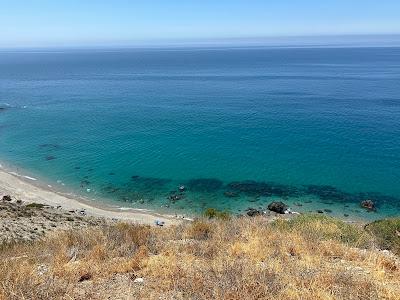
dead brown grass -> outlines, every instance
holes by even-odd
[[[314,299],[400,299],[400,272],[399,257],[376,250],[374,237],[360,227],[343,223],[337,220],[321,217],[301,217],[291,221],[279,221],[269,224],[261,217],[251,219],[243,218],[224,220],[201,220],[175,227],[161,228],[123,224],[87,229],[77,232],[57,232],[41,241],[3,246],[0,250],[0,299]],[[136,277],[144,277],[144,284],[132,283]]]

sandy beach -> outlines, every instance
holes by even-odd
[[[14,199],[19,200],[25,203],[37,203],[68,211],[75,211],[82,214],[93,217],[124,221],[142,224],[154,225],[157,220],[165,223],[166,226],[182,223],[182,219],[175,216],[160,214],[147,210],[128,209],[123,211],[115,207],[90,203],[78,197],[68,196],[40,186],[35,178],[18,174],[12,171],[8,170],[1,166],[0,171],[0,196],[9,195]]]

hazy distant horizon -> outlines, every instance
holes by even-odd
[[[271,44],[269,37],[273,37],[282,44],[287,44],[282,37],[305,37],[371,35],[400,35],[400,0],[386,0],[379,2],[371,0],[331,0],[321,1],[315,0],[293,1],[287,0],[275,1],[255,0],[251,1],[237,0],[202,1],[154,0],[150,2],[118,0],[113,1],[99,0],[95,1],[61,0],[24,1],[20,0],[8,1],[0,0],[0,47],[91,47],[95,46],[118,47],[127,47],[151,45],[176,45],[192,43],[228,44],[233,42],[237,45],[242,40],[248,44]],[[379,39],[373,43],[384,42]]]
[[[286,36],[252,37],[222,38],[198,39],[164,39],[150,40],[124,41],[116,42],[106,41],[102,43],[86,43],[56,44],[58,43],[43,45],[39,44],[29,45],[20,45],[0,46],[0,50],[49,49],[118,49],[141,48],[176,48],[197,47],[201,48],[206,47],[400,47],[400,34],[378,34],[371,35],[365,34],[361,35],[357,34],[349,34],[347,35],[329,35],[307,36]]]

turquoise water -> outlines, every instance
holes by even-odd
[[[0,154],[0,159],[48,180],[59,186],[91,198],[104,199],[121,206],[160,209],[198,213],[208,206],[240,213],[249,207],[263,207],[273,199],[282,199],[299,211],[332,210],[332,214],[374,218],[400,214],[400,48],[238,48],[234,49],[166,49],[130,50],[6,51],[0,52],[0,108]],[[378,205],[378,213],[366,213],[359,206],[360,200],[372,198]],[[180,195],[178,188],[185,184],[186,190]]]

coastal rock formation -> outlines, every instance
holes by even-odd
[[[288,210],[289,207],[285,204],[282,202],[273,202],[269,204],[268,207],[269,210],[280,214],[285,214]]]
[[[257,216],[262,214],[262,211],[256,210],[258,209],[250,208],[249,208],[246,213],[248,216],[252,217]]]
[[[365,200],[361,202],[361,207],[362,207],[370,211],[374,211],[376,210],[375,203],[371,200],[367,199],[369,200]]]
[[[12,199],[10,195],[6,195],[2,197],[2,200],[5,201],[12,201]]]

